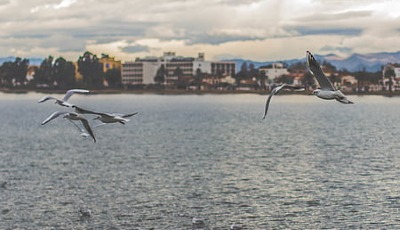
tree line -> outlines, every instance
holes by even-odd
[[[117,88],[121,87],[121,74],[119,69],[110,69],[103,73],[103,65],[98,57],[90,52],[86,51],[83,55],[78,58],[76,66],[72,61],[68,61],[62,57],[56,59],[52,56],[45,58],[39,66],[34,66],[29,70],[29,60],[18,57],[13,61],[4,62],[0,67],[0,86],[4,88],[39,88],[62,89],[67,89],[75,87],[83,87],[89,89],[102,89],[105,81],[110,88]],[[34,74],[33,75],[31,80],[27,79],[28,70]],[[76,74],[77,72],[83,77],[77,81]]]

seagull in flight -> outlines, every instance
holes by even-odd
[[[44,102],[48,100],[55,100],[56,102],[56,104],[58,104],[62,106],[68,107],[72,107],[74,105],[68,102],[68,101],[73,94],[77,93],[81,94],[85,94],[90,92],[89,90],[81,89],[72,89],[67,91],[63,99],[61,100],[51,96],[45,96],[38,101],[38,103],[40,103]]]
[[[325,75],[322,70],[319,64],[311,53],[311,52],[307,51],[307,66],[309,70],[313,75],[319,83],[320,87],[319,89],[316,89],[311,93],[322,99],[328,100],[332,100],[334,99],[344,104],[353,104],[353,102],[347,99],[347,98],[341,91],[336,89]]]
[[[283,90],[292,91],[304,91],[305,89],[304,87],[298,86],[289,85],[285,83],[283,84],[278,86],[273,89],[270,93],[269,97],[267,99],[265,108],[265,112],[263,118],[264,119],[266,117],[270,102],[273,95],[277,94],[281,91]]]
[[[96,142],[96,139],[92,130],[89,124],[88,120],[81,115],[77,113],[73,112],[69,112],[57,111],[53,113],[40,124],[44,125],[56,118],[60,116],[64,116],[62,117],[65,118],[71,121],[71,122],[75,120],[76,121],[80,121],[90,136],[93,138],[94,142]],[[81,136],[83,134],[82,132]]]
[[[126,114],[116,113],[104,113],[92,111],[85,109],[82,108],[75,105],[73,105],[72,108],[74,108],[77,113],[84,114],[92,114],[99,115],[93,120],[99,120],[103,123],[114,123],[118,122],[122,124],[124,124],[130,120],[128,118],[133,116],[137,114],[137,112],[133,113]]]
[[[103,123],[114,123],[118,122],[122,124],[124,124],[130,120],[126,118],[133,116],[137,114],[137,112],[134,113],[127,114],[113,113],[97,113],[99,116],[95,118],[94,119],[94,120],[98,119],[99,120]]]

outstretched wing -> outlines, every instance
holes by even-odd
[[[319,84],[321,89],[328,90],[335,90],[334,86],[332,84],[329,80],[325,75],[322,70],[319,64],[311,53],[312,52],[307,51],[307,65],[309,70],[314,76],[317,80]]]
[[[94,142],[96,142],[96,139],[92,130],[90,126],[88,121],[86,119],[82,118],[83,119],[80,119],[83,125],[92,138],[93,138]]]
[[[45,96],[39,100],[38,103],[40,103],[44,102],[48,100],[59,100],[51,96]]]
[[[122,115],[122,118],[125,118],[133,116],[139,113],[137,112],[134,113]]]
[[[263,118],[264,120],[266,116],[268,111],[269,106],[272,96],[276,94],[283,89],[286,85],[287,84],[283,84],[279,86],[274,88],[270,93],[270,94],[267,99],[266,103],[265,110]]]
[[[41,123],[41,125],[45,125],[46,124],[52,120],[60,116],[61,115],[67,114],[69,112],[57,111],[53,113]]]
[[[294,91],[298,92],[306,90],[305,89],[305,87],[303,86],[285,85],[283,88],[283,90]]]
[[[75,93],[79,93],[82,94],[91,92],[89,90],[81,89],[70,89],[72,90],[68,90],[65,95],[63,99],[63,101],[66,101],[64,102],[68,101],[71,96]]]

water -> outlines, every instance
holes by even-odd
[[[140,112],[125,125],[117,124],[94,128],[98,143],[82,137],[68,121],[60,118],[44,126],[39,125],[54,110],[68,110],[49,102],[41,104],[35,103],[43,94],[28,93],[24,95],[0,94],[0,129],[0,229],[193,229],[192,218],[204,219],[204,229],[228,229],[233,224],[241,225],[243,229],[356,229],[400,228],[400,187],[397,179],[400,174],[399,142],[400,98],[387,98],[378,96],[350,97],[356,104],[345,105],[332,101],[324,101],[312,96],[275,96],[272,100],[267,118],[261,123],[266,95],[188,95],[172,96],[150,95],[75,95],[70,102],[98,110],[121,112]],[[91,212],[90,216],[84,216],[79,210]]]

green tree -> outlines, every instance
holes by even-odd
[[[158,84],[163,84],[165,81],[167,73],[165,68],[164,64],[161,64],[161,65],[158,70],[157,70],[155,78],[154,76],[154,81]]]
[[[34,82],[37,84],[43,84],[47,85],[51,87],[54,85],[55,80],[53,70],[53,62],[54,58],[52,56],[48,56],[50,57],[44,59],[41,64],[37,70],[34,74]]]
[[[177,79],[177,88],[180,89],[186,89],[188,84],[188,80],[184,78],[184,73],[182,69],[178,66],[177,66],[173,72],[173,77],[174,75]]]
[[[235,76],[236,84],[239,85],[240,85],[241,80],[247,79],[249,75],[248,67],[247,62],[243,62],[241,66],[240,70]]]
[[[58,87],[63,89],[67,89],[75,87],[76,83],[75,74],[75,67],[73,63],[69,61],[66,61],[64,58],[60,57],[54,62],[53,69],[54,77]]]
[[[107,82],[109,87],[114,88],[120,88],[122,84],[121,73],[120,69],[112,68],[114,69],[108,69],[105,74],[105,79]]]
[[[79,57],[78,62],[78,71],[83,77],[83,82],[86,87],[90,89],[93,88],[101,88],[103,85],[103,67],[96,55],[95,55],[90,52],[86,51],[83,55]]]
[[[248,73],[248,78],[258,78],[259,72],[258,74],[258,70],[255,67],[253,63],[252,62],[249,66]]]
[[[384,78],[388,78],[389,79],[388,84],[389,88],[389,92],[392,92],[393,80],[393,79],[396,75],[393,67],[391,66],[386,66],[384,69]]]
[[[308,72],[306,65],[306,63],[304,62],[297,62],[292,64],[288,67],[288,71],[291,73],[303,73],[307,71]]]
[[[261,71],[259,71],[256,78],[259,83],[260,86],[262,90],[266,90],[266,81],[268,78],[266,75],[265,71],[263,70]]]
[[[28,59],[24,59],[17,57],[14,63],[14,74],[16,83],[23,86],[26,81],[26,77],[28,69],[29,64],[29,60]]]
[[[204,74],[199,67],[198,69],[197,67],[196,72],[194,78],[194,83],[197,87],[197,90],[200,90],[201,85],[202,81],[203,77],[204,79]]]
[[[314,87],[316,83],[315,82],[314,76],[308,71],[307,70],[304,74],[304,76],[302,80],[302,84],[304,85],[305,89],[307,89],[311,86]]]
[[[1,65],[0,70],[0,77],[2,86],[8,87],[12,86],[12,76],[13,78],[12,71],[12,62],[5,62]]]
[[[282,75],[275,80],[278,82],[289,84],[293,84],[294,80],[294,77],[289,75],[285,75],[287,74],[283,75]]]
[[[7,87],[12,87],[16,85],[24,85],[26,81],[26,76],[28,68],[29,63],[29,59],[24,59],[17,57],[14,62],[9,61],[3,63],[0,69],[0,76],[2,85],[6,86]]]
[[[358,71],[354,73],[354,76],[357,81],[357,92],[361,92],[363,87],[366,74],[365,75],[366,71],[365,73],[365,69],[364,67],[362,71]]]

